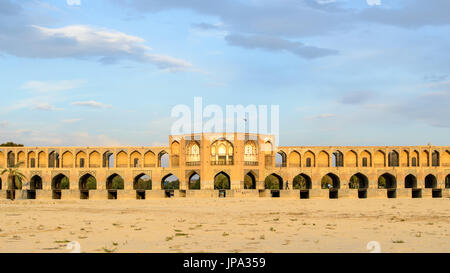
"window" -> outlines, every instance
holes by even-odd
[[[306,167],[311,167],[311,158],[307,158],[306,161]]]
[[[35,168],[35,159],[33,158],[31,159],[30,160],[30,168]]]
[[[366,157],[365,156],[362,160],[362,165],[363,167],[367,167],[368,166],[368,162]]]
[[[85,166],[85,159],[83,158],[80,159],[80,165],[79,163],[80,167],[80,168],[84,168]]]
[[[412,158],[412,166],[415,167],[417,166],[417,160],[414,156],[414,158]]]
[[[135,168],[139,167],[139,160],[140,159],[136,158],[134,160],[134,166]]]

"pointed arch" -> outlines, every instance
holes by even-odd
[[[145,173],[142,173],[138,175],[133,179],[133,189],[136,190],[151,190],[152,188],[152,181],[150,176]]]
[[[199,190],[201,189],[200,176],[196,171],[192,171],[188,176],[188,188],[191,190]]]
[[[101,157],[99,152],[94,150],[89,155],[89,167],[92,168],[100,168],[101,164]]]
[[[180,188],[179,184],[180,184],[178,177],[170,173],[163,177],[161,181],[161,189],[167,190],[171,190],[178,189]]]
[[[419,152],[416,150],[414,150],[411,154],[411,166],[414,167],[418,167],[420,166],[419,157]]]
[[[371,167],[372,165],[372,155],[369,151],[365,150],[360,154],[360,166],[365,167]]]
[[[77,168],[86,168],[87,166],[87,155],[84,151],[80,151],[76,153],[76,163],[75,163]]]
[[[420,158],[421,156],[421,166],[424,167],[429,167],[430,163],[429,165],[429,152],[427,150],[423,150],[421,153]]]
[[[275,173],[272,173],[265,178],[265,189],[273,189],[282,190],[283,188],[283,180],[281,176]]]
[[[42,190],[43,188],[42,177],[38,175],[34,175],[30,180],[30,190]]]
[[[412,174],[408,174],[405,178],[405,183],[404,187],[406,188],[410,188],[415,189],[417,188],[417,180],[416,176],[415,176]]]
[[[432,153],[431,160],[431,165],[434,167],[439,167],[440,165],[440,155],[439,151],[434,150]]]
[[[79,182],[79,189],[82,190],[93,190],[97,189],[97,182],[96,178],[92,175],[88,173],[80,177]]]
[[[336,151],[332,153],[331,160],[331,166],[334,167],[343,167],[344,165],[344,157],[342,152],[338,150],[336,150]]]
[[[437,181],[436,176],[435,176],[432,174],[428,174],[425,178],[425,188],[433,188],[431,189],[437,188]]]
[[[48,167],[51,168],[59,168],[60,161],[60,157],[59,152],[55,151],[51,151],[48,156]]]
[[[226,172],[222,171],[218,173],[217,173],[214,178],[214,189],[219,190],[223,190],[230,189],[231,187],[231,181],[230,177]]]
[[[23,151],[19,151],[17,154],[17,163],[21,163],[20,162],[24,164],[26,163],[26,157],[24,152]]]
[[[74,158],[72,152],[68,151],[65,151],[62,155],[62,167],[65,168],[73,168],[74,166]]]
[[[108,150],[107,151],[103,153],[102,164],[103,168],[112,168],[114,167],[115,159],[114,153]]]
[[[47,166],[47,157],[45,152],[44,151],[40,151],[38,154],[38,167],[41,168],[46,168]]]
[[[388,153],[388,166],[391,167],[399,167],[399,153],[396,151],[394,150]]]
[[[276,167],[286,167],[287,165],[287,156],[285,152],[281,150],[275,154],[275,161]]]
[[[324,189],[339,189],[340,187],[340,179],[336,174],[332,173],[329,173],[322,177],[321,182],[321,188]]]
[[[51,186],[52,190],[59,190],[66,189],[70,189],[70,184],[69,180],[67,176],[61,173],[53,177]]]
[[[256,189],[256,174],[252,171],[250,171],[246,173],[244,177],[244,189]]]
[[[128,166],[128,155],[126,151],[122,150],[118,152],[116,156],[116,167],[119,168],[127,168]]]
[[[386,163],[385,154],[383,151],[379,150],[378,149],[375,153],[374,160],[374,167],[386,167]]]
[[[450,167],[450,151],[446,150],[448,151],[444,151],[442,154],[441,166],[444,167]]]
[[[9,151],[7,154],[7,167],[9,168],[14,167],[16,163],[15,154],[13,151]]]
[[[0,168],[4,168],[5,167],[5,163],[4,154],[1,150],[0,153]]]
[[[154,153],[150,150],[144,154],[144,167],[148,168],[149,167],[155,167],[156,165],[156,157]]]
[[[138,168],[142,167],[142,163],[141,161],[142,157],[141,153],[137,151],[133,151],[130,155],[130,161],[129,166],[133,168]]]
[[[409,155],[409,151],[406,150],[402,150],[400,156],[400,165],[403,167],[409,167],[410,165]]]
[[[167,168],[169,167],[169,154],[167,152],[163,150],[158,155],[158,167]]]
[[[395,176],[389,173],[385,173],[378,177],[378,188],[390,189],[394,189],[397,188],[397,182]]]
[[[315,155],[312,151],[308,150],[303,156],[303,167],[309,168],[314,167],[315,167]]]
[[[299,153],[296,151],[292,151],[289,155],[289,167],[301,167],[301,158],[300,153]]]
[[[354,189],[367,189],[369,186],[369,181],[367,176],[359,172],[353,175],[352,175],[349,181],[349,188]]]
[[[318,167],[330,167],[330,158],[329,154],[325,151],[321,151],[318,156]]]
[[[34,151],[30,151],[28,154],[28,158],[27,167],[30,168],[36,168],[37,166],[36,161],[37,163],[36,158],[36,153]],[[1,164],[0,164],[1,167],[3,165]]]
[[[351,150],[347,152],[345,156],[345,167],[357,167],[358,165],[357,153],[355,151]]]
[[[293,189],[302,189],[300,190],[312,189],[312,185],[311,178],[307,175],[303,173],[302,173],[293,178]]]
[[[123,190],[124,188],[124,181],[122,177],[119,174],[115,173],[114,173],[107,178],[106,183],[106,189],[111,190]]]

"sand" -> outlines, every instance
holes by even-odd
[[[29,200],[0,202],[0,252],[71,252],[67,248],[68,243],[79,244],[81,252],[369,252],[366,247],[369,241],[379,242],[382,252],[450,252],[450,199],[385,199],[343,200],[235,199],[163,199],[159,200],[119,200],[97,201],[90,200],[70,201],[47,201]]]

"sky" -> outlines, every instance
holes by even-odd
[[[200,0],[52,0],[0,0],[0,142],[13,141],[29,146],[139,146],[166,145],[174,120],[170,111],[177,105],[193,106],[195,97],[201,97],[204,105],[269,105],[279,105],[279,144],[296,146],[371,145],[450,145],[450,0],[224,0],[220,1]]]

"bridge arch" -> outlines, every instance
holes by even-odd
[[[88,173],[80,177],[79,182],[79,189],[82,190],[93,190],[97,189],[97,182],[96,178],[92,175]]]
[[[201,189],[200,176],[196,171],[192,171],[188,176],[188,189],[193,190],[199,190]]]
[[[138,174],[133,180],[133,189],[136,190],[151,190],[152,188],[152,181],[150,176],[145,173],[140,173],[142,174]]]
[[[42,177],[38,175],[34,175],[30,180],[30,189],[33,190],[42,190],[43,186],[42,179]]]
[[[385,173],[378,177],[378,188],[393,189],[397,188],[397,182],[395,176],[389,173]]]
[[[408,174],[405,178],[405,188],[413,188],[413,189],[417,188],[417,180],[416,176],[412,174]]]
[[[367,189],[369,186],[369,181],[367,176],[359,172],[353,175],[352,175],[349,181],[349,188],[354,189]]]
[[[230,177],[226,172],[222,171],[218,173],[217,173],[214,178],[214,189],[222,190],[231,188],[231,181]]]
[[[324,189],[339,189],[340,187],[340,179],[336,174],[332,173],[329,173],[322,177],[321,182],[321,188]]]
[[[283,188],[283,180],[281,176],[275,173],[272,173],[265,178],[265,189],[277,189],[282,190]]]
[[[428,174],[425,178],[425,188],[437,188],[437,181],[436,176],[435,176],[432,174]]]
[[[61,173],[52,178],[52,181],[51,186],[52,190],[59,190],[66,189],[70,189],[70,184],[69,180],[67,176]]]
[[[180,182],[177,176],[174,175],[170,173],[163,177],[161,181],[161,189],[167,190],[171,190],[178,189],[180,188],[179,184]]]
[[[244,189],[256,189],[256,174],[252,171],[250,171],[246,173],[244,177]]]
[[[300,174],[294,177],[292,185],[293,189],[299,189],[303,190],[308,189],[312,189],[312,185],[311,178],[307,175],[303,173]]]

